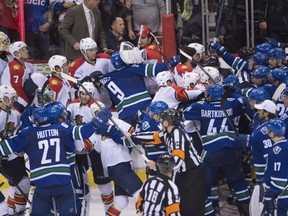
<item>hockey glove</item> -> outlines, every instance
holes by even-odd
[[[101,119],[103,122],[107,123],[108,121],[112,116],[112,113],[108,110],[111,108],[107,107],[105,108],[98,113],[97,112],[97,117]]]
[[[211,47],[215,50],[217,54],[221,56],[226,52],[226,48],[219,43],[210,42],[209,45]]]
[[[249,147],[249,145],[250,135],[244,134],[239,134],[238,136],[234,137],[234,141],[236,142],[234,142],[236,147]]]
[[[168,63],[169,68],[174,67],[179,63],[181,62],[180,55],[176,55],[171,57],[170,58],[170,59]]]

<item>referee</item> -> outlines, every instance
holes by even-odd
[[[204,171],[201,160],[187,134],[178,126],[179,118],[179,114],[177,110],[172,108],[170,108],[160,113],[160,121],[164,130],[160,132],[146,132],[136,133],[130,137],[136,142],[156,145],[162,142],[166,144],[169,153],[174,157],[175,163],[174,171],[175,173],[175,183],[179,189],[180,201],[180,208],[181,216],[203,216],[205,209],[205,190]]]
[[[165,216],[180,216],[179,195],[177,187],[171,179],[172,174],[175,163],[173,156],[167,154],[163,154],[158,158],[157,162],[157,166],[160,173],[155,176],[148,179],[144,184],[139,194],[137,203],[136,205],[137,213],[142,213],[142,216],[154,215]]]

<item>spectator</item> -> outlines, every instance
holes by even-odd
[[[60,35],[64,38],[65,42],[65,55],[69,60],[73,60],[81,56],[80,47],[80,43],[79,43],[82,38],[91,37],[103,50],[107,50],[107,48],[104,31],[102,27],[101,15],[99,9],[97,8],[100,1],[98,0],[85,0],[82,4],[76,6],[68,9],[62,22],[60,26]]]
[[[122,1],[118,0],[113,0],[113,2],[111,8],[111,16],[121,16],[124,21],[126,27],[127,25],[126,33],[129,37],[130,40],[135,40],[136,38],[136,37],[133,31],[132,20],[132,10],[131,8],[132,0],[126,0]]]
[[[26,42],[30,49],[30,57],[33,59],[49,59],[50,33],[49,29],[52,25],[52,20],[53,14],[50,8],[49,4],[49,0],[42,1],[36,1],[34,4],[34,1],[25,1],[24,7],[24,11],[26,15],[25,18]]]
[[[112,52],[115,51],[119,51],[120,46],[121,42],[126,41],[127,41],[127,39],[125,33],[126,33],[125,28],[124,19],[119,16],[112,16],[110,19],[110,28],[109,30],[106,34],[107,48],[112,50]]]
[[[138,0],[133,0],[132,2],[133,18],[134,27],[134,31],[139,32],[140,30],[141,25],[146,25],[151,27],[153,34],[162,34],[162,24],[161,15],[166,13],[165,12],[165,4],[163,0],[152,1]],[[147,16],[147,12],[149,9],[149,16]],[[131,40],[131,36],[129,31],[129,37]]]

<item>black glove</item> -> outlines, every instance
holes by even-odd
[[[273,198],[270,196],[265,194],[264,197],[264,207],[267,212],[267,213],[271,213],[271,215],[274,211],[276,207],[275,206],[275,202],[274,198]]]

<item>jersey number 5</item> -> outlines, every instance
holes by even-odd
[[[51,154],[54,155],[55,155],[55,162],[59,162],[60,160],[60,139],[58,138],[52,138],[48,140],[42,140],[38,142],[38,145],[39,149],[43,149],[42,159],[41,160],[41,164],[48,164],[52,162],[52,159],[48,159],[47,157],[48,155],[48,151],[50,147],[55,146],[55,154]]]

